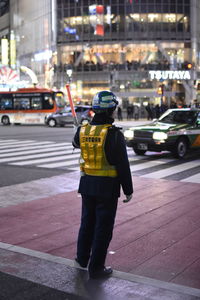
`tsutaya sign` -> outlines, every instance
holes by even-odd
[[[160,80],[166,80],[170,79],[175,80],[189,80],[191,79],[191,75],[189,71],[188,70],[182,71],[171,71],[173,70],[165,71],[152,71],[154,70],[150,71],[149,72],[151,80],[155,80],[153,79]]]

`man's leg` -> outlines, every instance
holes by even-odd
[[[90,253],[93,239],[95,224],[95,218],[96,220],[95,213],[95,198],[90,196],[84,195],[82,195],[82,210],[81,223],[78,236],[77,249],[77,261],[79,262],[81,266],[86,267],[88,263],[90,257]]]
[[[115,219],[117,207],[118,200],[117,198],[115,199],[99,199],[98,203],[96,207],[96,223],[94,237],[92,247],[92,252],[89,267],[89,272],[91,275],[96,272],[100,271],[104,269],[105,261],[107,253],[107,250],[109,246],[112,236]]]

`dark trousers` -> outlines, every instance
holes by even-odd
[[[112,237],[113,230],[116,213],[117,208],[118,198],[104,198],[92,196],[82,195],[82,212],[81,223],[79,231],[77,247],[77,256],[78,260],[84,264],[87,264],[89,261],[89,272],[93,272],[100,270],[104,267],[108,247]]]

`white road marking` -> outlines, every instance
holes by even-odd
[[[166,169],[157,171],[143,175],[140,177],[152,178],[156,178],[158,179],[166,177],[174,174],[179,173],[192,168],[196,167],[200,165],[200,160],[195,160],[193,161],[192,161],[180,164]]]

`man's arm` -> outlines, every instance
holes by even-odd
[[[72,144],[74,148],[80,148],[80,142],[79,135],[81,126],[80,128],[80,125],[77,129],[77,130],[72,141]]]
[[[126,145],[123,133],[117,128],[116,128],[109,130],[108,138],[105,147],[106,152],[106,156],[110,164],[115,165],[122,188],[125,195],[129,195],[130,196],[133,192],[132,178],[130,168],[127,152],[126,147]]]

